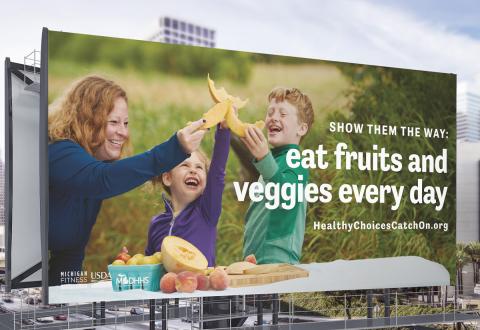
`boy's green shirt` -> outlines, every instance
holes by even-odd
[[[295,206],[289,210],[282,208],[281,203],[285,201],[280,198],[280,205],[274,210],[267,209],[265,204],[269,201],[251,202],[245,218],[246,223],[245,227],[243,255],[255,254],[258,264],[273,263],[287,263],[294,264],[299,263],[304,238],[307,203],[295,200]],[[302,183],[307,184],[309,171],[300,166],[294,169],[289,167],[286,162],[286,155],[289,149],[299,149],[299,145],[291,144],[272,149],[270,153],[260,161],[254,163],[260,174],[259,182],[265,184],[269,182],[279,183],[280,187],[285,183],[299,184],[298,176],[303,175]]]

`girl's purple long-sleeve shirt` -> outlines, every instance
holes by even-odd
[[[161,245],[164,238],[170,234],[184,239],[196,246],[207,258],[209,266],[215,266],[215,260],[217,229],[217,224],[221,213],[222,203],[222,197],[225,184],[225,169],[229,151],[230,134],[230,130],[217,127],[215,135],[215,144],[205,189],[201,196],[191,203],[175,217],[173,215],[173,210],[169,201],[164,196],[165,208],[166,211],[153,217],[150,224],[148,234],[148,242],[145,251],[146,256],[161,250]]]

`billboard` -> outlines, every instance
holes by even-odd
[[[48,47],[41,48],[49,69],[43,100],[48,108],[48,126],[43,133],[48,137],[48,177],[45,220],[43,255],[48,267],[48,295],[51,303],[323,291],[448,285],[455,275],[455,142],[456,76],[449,74],[149,42],[48,31]]]
[[[39,186],[39,163],[40,159],[38,143],[40,115],[39,108],[40,97],[38,87],[39,69],[31,66],[12,62],[8,57],[5,61],[5,185],[2,206],[6,222],[5,232],[6,242],[6,271],[5,275],[7,290],[41,285],[42,278],[41,267],[42,258],[41,249],[41,227],[39,215],[40,209]]]

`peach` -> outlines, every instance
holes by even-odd
[[[198,274],[197,277],[197,289],[200,290],[205,291],[209,290],[210,285],[208,276],[202,274]]]
[[[131,257],[128,253],[122,252],[120,253],[116,256],[115,260],[120,260],[124,262],[125,264]]]
[[[169,272],[162,277],[160,281],[160,288],[162,292],[167,293],[172,293],[176,291],[175,282],[176,282],[177,274],[173,273],[174,272]]]
[[[248,262],[255,264],[257,264],[256,258],[254,254],[251,254],[245,257],[245,261]]]
[[[228,286],[230,281],[228,276],[226,272],[221,268],[218,267],[214,269],[214,270],[210,275],[210,286],[215,290],[225,290]]]
[[[197,287],[197,278],[196,274],[190,271],[183,271],[178,274],[176,279],[175,281],[175,285],[177,292],[191,293],[195,291]]]

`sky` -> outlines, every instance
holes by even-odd
[[[453,73],[457,74],[459,89],[467,89],[480,95],[480,2],[475,0],[450,1],[446,0],[334,0],[289,0],[207,0],[203,1],[187,0],[164,1],[144,0],[129,1],[111,0],[89,0],[75,1],[55,0],[37,1],[27,0],[2,4],[2,17],[0,24],[0,58],[10,57],[12,61],[23,63],[23,57],[35,49],[40,50],[41,27],[62,31],[146,40],[157,31],[159,16],[172,16],[212,28],[217,31],[217,47],[229,49],[306,57],[330,60]],[[0,118],[0,148],[4,151],[4,114]],[[0,82],[0,104],[4,105],[4,74],[2,70]]]

